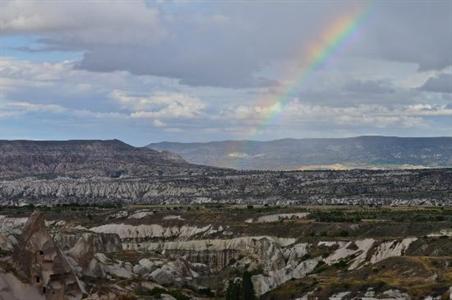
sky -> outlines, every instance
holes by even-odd
[[[358,1],[337,0],[306,1],[182,1],[178,0],[142,1],[50,1],[0,0],[0,139],[64,140],[69,139],[118,139],[139,146],[161,141],[197,142],[234,139],[267,140],[283,138],[342,137],[362,135],[437,136],[452,136],[452,0]]]

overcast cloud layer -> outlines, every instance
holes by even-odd
[[[164,140],[183,141],[200,141],[230,139],[269,139],[287,137],[330,137],[372,134],[415,136],[451,136],[452,129],[452,1],[370,1],[369,13],[358,27],[353,38],[332,55],[328,64],[316,69],[282,108],[275,109],[274,104],[282,87],[296,86],[294,80],[286,75],[300,69],[300,58],[334,20],[368,4],[363,1],[238,2],[124,1],[7,1],[0,2],[0,138],[60,139],[81,138],[119,138],[137,145]],[[262,122],[274,111],[280,111],[270,121]]]

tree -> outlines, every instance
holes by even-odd
[[[240,294],[241,288],[240,283],[235,281],[236,280],[230,280],[226,291],[226,295],[225,299],[228,300],[240,300]]]
[[[252,281],[251,280],[251,273],[247,271],[245,271],[243,275],[242,286],[242,290],[243,300],[255,300],[256,298],[254,290]]]

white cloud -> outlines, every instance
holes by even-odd
[[[4,0],[0,2],[0,34],[22,34],[38,36],[41,46],[85,52],[80,67],[90,70],[103,71],[127,70],[136,74],[149,74],[180,79],[188,84],[230,87],[245,87],[268,84],[269,80],[260,80],[256,75],[267,67],[289,59],[294,66],[300,63],[300,55],[321,36],[325,28],[329,28],[334,21],[348,15],[358,7],[365,9],[367,1],[317,1],[314,5],[301,1],[293,1],[284,5],[269,1],[259,1],[235,3],[224,1],[215,1],[211,3],[190,3],[178,4],[174,1],[159,3],[151,1],[50,1]],[[369,17],[357,26],[359,36],[344,47],[343,56],[363,57],[410,62],[423,68],[439,70],[452,64],[450,53],[452,48],[450,19],[451,1],[403,1],[392,3],[374,1],[370,8]],[[344,59],[338,55],[335,60]]]
[[[166,127],[166,124],[163,122],[157,119],[155,119],[154,121],[153,119],[153,124],[156,128],[157,127],[161,128]]]
[[[96,112],[88,110],[68,110],[72,115],[81,118],[92,118],[103,119],[101,118],[108,119],[127,119],[131,118],[126,114],[124,114],[117,112]]]
[[[411,115],[420,116],[452,116],[452,108],[447,106],[448,105],[442,105],[420,104],[414,104],[416,105],[411,105],[407,107],[406,112],[407,113]]]
[[[174,89],[175,81],[147,76],[138,76],[132,75],[127,72],[101,73],[94,73],[74,68],[74,64],[70,62],[52,63],[33,62],[0,57],[0,118],[5,119],[28,114],[42,115],[42,120],[50,120],[56,117],[65,116],[88,122],[98,119],[107,122],[121,121],[125,124],[141,124],[148,128],[163,128],[175,132],[171,127],[175,125],[181,126],[181,119],[191,119],[199,116],[206,106],[198,97],[179,92],[156,92],[148,96],[130,96],[129,93],[143,94],[143,90],[153,90],[154,85],[160,88],[169,90]],[[120,87],[122,90],[113,90]]]
[[[149,96],[131,96],[123,91],[116,90],[111,93],[112,98],[118,102],[123,108],[131,111],[131,116],[134,118],[157,119],[188,118],[194,118],[200,115],[206,106],[199,98],[179,93],[167,92],[156,92]]]
[[[436,107],[434,108],[429,105],[422,104],[405,106],[401,105],[392,106],[376,105],[362,105],[341,107],[335,106],[306,104],[297,100],[293,100],[283,107],[278,104],[274,104],[266,106],[241,106],[224,111],[222,116],[223,118],[242,122],[247,122],[255,126],[268,119],[270,124],[273,117],[279,120],[284,120],[285,125],[305,123],[316,123],[321,122],[328,124],[359,126],[364,125],[379,128],[384,128],[392,126],[396,126],[406,128],[414,128],[420,126],[425,126],[426,122],[422,118],[422,116],[433,115],[448,115],[452,110],[445,107]]]
[[[102,119],[100,118],[118,119],[120,118],[125,119],[130,118],[130,116],[116,112],[96,112],[88,110],[71,109],[55,104],[38,104],[25,101],[0,101],[0,117],[5,118],[18,116],[23,115],[30,113],[40,113],[47,118],[48,114],[57,114],[77,117],[82,118],[95,118]]]
[[[5,118],[14,117],[34,112],[45,113],[60,113],[67,112],[65,108],[58,105],[50,104],[37,104],[23,101],[13,102],[5,101],[0,99],[0,117]]]
[[[67,109],[59,105],[51,104],[38,104],[27,102],[10,102],[5,104],[6,109],[9,109],[24,112],[43,112],[58,113],[65,112]]]

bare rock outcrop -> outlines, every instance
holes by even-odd
[[[53,236],[55,241],[58,245],[63,251],[70,250],[75,247],[81,248],[86,247],[93,248],[95,252],[109,253],[119,251],[122,249],[122,246],[120,238],[117,234],[111,233],[96,233],[90,232],[86,230],[75,230],[71,231],[59,231]]]
[[[23,282],[13,274],[9,273],[4,273],[1,270],[0,275],[0,300],[46,300],[45,296],[40,293],[39,290],[28,284]]]
[[[82,284],[77,277],[62,251],[58,248],[45,226],[45,215],[39,212],[34,212],[30,217],[24,227],[22,234],[19,238],[17,246],[13,255],[13,259],[17,266],[17,270],[22,277],[27,279],[31,285],[37,288],[41,294],[48,300],[81,299],[84,290]]]
[[[0,203],[6,205],[17,205],[23,203],[45,204],[68,203],[148,203],[152,204],[171,203],[183,204],[205,202],[272,204],[316,204],[381,205],[450,205],[452,192],[449,184],[452,177],[452,172],[448,170],[440,170],[428,171],[422,170],[400,171],[400,174],[378,171],[358,171],[336,172],[330,171],[305,173],[301,172],[288,173],[281,177],[273,172],[263,173],[227,174],[231,171],[216,174],[210,173],[208,177],[191,175],[190,169],[181,169],[181,176],[175,176],[171,178],[154,176],[139,178],[109,178],[105,177],[86,179],[61,177],[50,179],[24,178],[0,181]],[[404,197],[405,193],[412,193],[420,196],[411,198]]]

